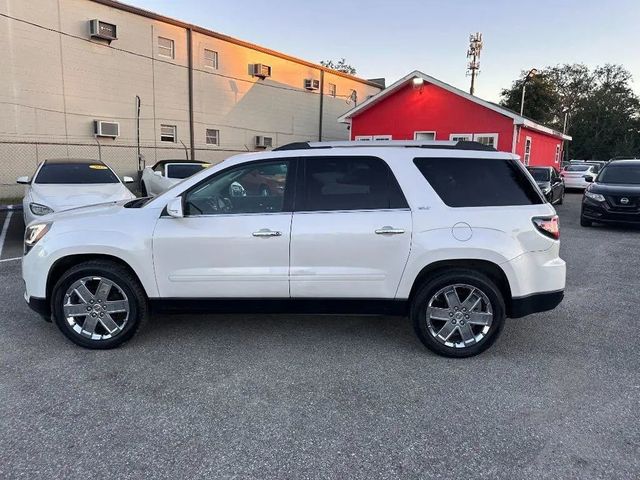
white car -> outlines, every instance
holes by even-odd
[[[152,167],[147,167],[143,169],[141,180],[141,192],[142,196],[155,196],[163,193],[178,183],[205,168],[209,167],[210,163],[196,161],[176,160],[161,160]]]
[[[564,181],[565,188],[570,189],[586,189],[592,182],[587,181],[586,177],[590,177],[595,178],[600,168],[596,165],[581,163],[572,163],[563,169],[560,174]]]
[[[99,160],[85,159],[49,159],[41,163],[37,169],[32,179],[26,176],[17,178],[17,183],[26,185],[25,194],[23,200],[23,212],[25,225],[45,215],[84,206],[108,202],[133,199],[135,195],[122,183],[132,183],[134,179],[125,175],[122,182],[115,173],[109,167]]]
[[[22,269],[26,287],[25,299],[36,312],[53,319],[64,334],[76,344],[90,348],[112,348],[131,338],[150,311],[175,310],[334,313],[392,313],[410,316],[419,339],[430,349],[444,356],[463,357],[481,353],[499,337],[506,317],[518,317],[554,308],[563,300],[566,264],[559,256],[559,225],[555,210],[544,198],[517,156],[468,142],[380,142],[373,145],[360,142],[300,143],[271,151],[238,155],[198,173],[158,197],[85,208],[45,217],[27,228]],[[259,174],[282,173],[281,189],[271,189],[268,194],[244,187],[247,179],[254,185]]]

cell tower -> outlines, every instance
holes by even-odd
[[[482,33],[478,32],[469,36],[469,48],[467,53],[467,57],[469,60],[467,67],[467,75],[471,76],[470,94],[473,95],[475,88],[475,78],[478,73],[479,75],[480,65],[480,56],[482,48],[483,48]]]

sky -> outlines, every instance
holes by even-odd
[[[481,71],[476,84],[476,96],[498,102],[501,89],[508,87],[521,71],[563,63],[583,63],[591,67],[608,63],[623,64],[635,78],[633,88],[640,95],[640,56],[636,50],[640,25],[640,0],[534,0],[520,1],[498,0],[441,0],[351,1],[323,0],[315,2],[295,0],[123,0],[128,3],[313,62],[344,58],[357,69],[357,75],[364,78],[386,77],[388,85],[416,69],[467,91],[471,80],[465,75],[469,34],[478,31],[483,33],[484,46],[480,60]]]

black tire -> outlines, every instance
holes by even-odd
[[[437,274],[431,279],[426,282],[419,288],[412,301],[410,315],[413,322],[415,332],[420,340],[428,349],[437,354],[445,357],[462,358],[477,355],[489,348],[497,339],[502,331],[504,325],[506,313],[504,299],[502,294],[493,281],[483,274],[472,270],[462,269],[454,269]],[[448,286],[461,284],[467,285],[479,289],[489,300],[493,316],[491,324],[487,331],[481,339],[470,345],[463,347],[448,346],[435,338],[429,330],[427,323],[427,309],[429,301],[440,291]],[[472,328],[480,328],[478,325]]]
[[[587,219],[581,214],[580,221],[580,225],[583,227],[590,227],[594,224],[593,223],[592,221]]]
[[[147,189],[145,183],[143,182],[141,182],[141,197],[147,197],[148,195]]]
[[[63,274],[54,287],[52,293],[52,303],[53,319],[64,335],[77,345],[91,349],[108,349],[117,347],[129,340],[146,320],[148,316],[148,308],[146,295],[137,278],[122,266],[110,261],[95,260],[82,263],[72,267]],[[64,314],[63,305],[67,290],[77,281],[85,277],[100,277],[110,281],[123,291],[126,295],[129,310],[127,319],[119,333],[107,339],[92,339],[76,331],[66,319]],[[97,328],[105,328],[101,326]]]
[[[558,205],[562,205],[564,200],[565,192],[564,188],[561,192],[561,193],[560,197],[557,203]]]

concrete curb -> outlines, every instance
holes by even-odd
[[[23,206],[21,205],[1,205],[0,203],[0,211],[17,210],[22,210]]]

